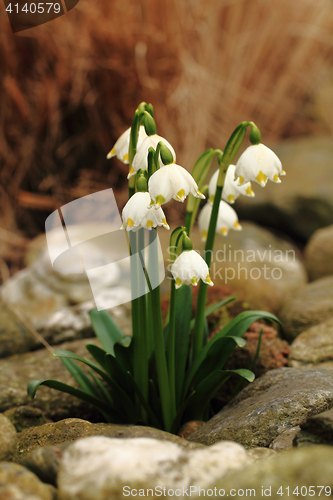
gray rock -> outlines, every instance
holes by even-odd
[[[280,185],[268,182],[267,186],[263,189],[253,182],[255,197],[250,199],[245,197],[239,197],[236,202],[235,207],[240,219],[252,220],[261,224],[280,229],[284,232],[303,240],[307,240],[315,230],[333,223],[333,201],[332,197],[333,187],[332,165],[333,143],[331,138],[305,137],[307,138],[295,140],[274,146],[274,151],[279,157],[287,174]]]
[[[0,415],[0,459],[1,461],[10,459],[12,455],[16,448],[17,438],[17,433],[15,428],[8,418],[1,414]]]
[[[293,342],[290,349],[288,362],[289,366],[297,368],[298,367],[311,366],[333,361],[333,317],[325,322],[311,327],[300,334]]]
[[[297,498],[296,492],[298,489],[298,498],[304,498],[308,500],[312,498],[325,498],[330,497],[333,486],[332,464],[333,458],[333,448],[326,446],[314,446],[307,448],[289,450],[275,455],[266,460],[259,461],[242,469],[241,473],[233,472],[223,479],[212,484],[210,488],[216,488],[217,494],[213,498],[219,498],[223,495],[217,493],[221,489],[225,491],[225,496],[234,488],[233,494],[235,499],[245,498],[245,491],[247,499],[251,494],[251,498],[261,499],[268,497],[275,499],[288,497]],[[283,492],[283,497],[278,493]],[[262,493],[263,489],[266,494]]]
[[[75,386],[76,384],[73,378],[63,365],[59,358],[54,357],[48,350],[44,348],[34,352],[15,355],[0,361],[0,412],[3,412],[14,407],[25,405],[41,409],[47,418],[54,420],[69,417],[77,417],[86,418],[92,420],[100,420],[102,417],[94,408],[79,400],[69,395],[43,386],[39,388],[36,397],[32,400],[28,397],[27,390],[27,386],[30,381],[34,379],[44,379],[51,378]],[[82,356],[89,358],[89,354],[85,347],[86,342],[99,344],[96,338],[93,339],[79,340],[62,344],[57,347],[70,350]]]
[[[33,347],[36,345],[36,340],[34,336],[20,320],[11,309],[9,309],[5,303],[0,298],[0,358],[6,357],[15,354],[29,351]]]
[[[58,445],[69,442],[75,441],[81,438],[93,436],[103,436],[115,438],[130,438],[147,437],[164,441],[171,441],[178,445],[186,448],[195,449],[203,446],[188,441],[172,434],[157,429],[143,426],[120,425],[105,423],[98,423],[94,424],[85,420],[74,418],[68,418],[58,422],[45,424],[40,426],[24,430],[18,435],[17,450],[13,460],[21,462],[28,454],[42,447],[48,447]]]
[[[279,319],[282,321],[284,334],[288,341],[292,341],[301,333],[314,325],[324,322],[333,317],[333,276],[329,276],[303,286],[286,298],[285,302],[279,313]]]
[[[333,275],[333,225],[331,225],[317,230],[310,239],[305,249],[305,260],[308,273],[311,280],[316,280],[329,275]]]
[[[0,496],[1,500],[56,500],[56,490],[52,486],[44,484],[30,471],[18,464],[4,462],[0,462]]]
[[[294,447],[294,440],[297,434],[301,429],[300,426],[296,426],[289,429],[283,432],[271,443],[270,448],[276,451],[280,451],[284,450],[291,449]]]
[[[191,487],[203,488],[224,475],[231,470],[238,470],[251,461],[243,448],[235,443],[225,442],[219,443],[207,449],[188,450],[172,442],[163,442],[149,438],[143,438],[120,440],[101,437],[93,437],[82,439],[71,445],[65,450],[58,474],[59,500],[111,500],[123,499],[133,489],[137,490],[136,495],[158,498],[158,492],[155,488],[160,487],[162,494],[165,487],[165,496],[169,496],[168,490],[178,490],[178,494]],[[142,490],[150,488],[150,493],[144,495]]]
[[[61,459],[64,451],[70,444],[70,442],[66,442],[55,446],[51,446],[41,447],[34,450],[29,454],[25,458],[21,459],[21,464],[34,473],[42,482],[57,486],[57,476]]]
[[[307,369],[281,368],[267,373],[248,386],[204,426],[189,436],[187,440],[210,445],[222,440],[230,440],[238,442],[247,448],[262,446],[267,447],[283,432],[302,423],[310,416],[321,412],[333,406],[333,370],[328,368]]]

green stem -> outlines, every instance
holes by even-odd
[[[170,299],[169,314],[168,335],[167,342],[168,366],[170,389],[170,395],[172,403],[172,409],[174,416],[176,413],[176,390],[175,383],[176,385],[175,376],[175,303],[176,297],[175,280],[171,279],[171,286]]]
[[[157,377],[161,402],[164,425],[166,431],[171,431],[172,424],[174,417],[172,413],[170,389],[165,349],[162,320],[160,296],[160,288],[158,286],[151,291],[151,298],[153,322],[154,345],[156,364]],[[158,273],[158,261],[157,238],[156,236],[154,239],[154,252],[152,252],[152,260],[151,265],[154,273]],[[156,231],[156,229],[152,229],[152,231]]]
[[[200,282],[197,303],[193,341],[193,360],[197,357],[201,351],[203,346],[205,312],[205,308],[208,285],[201,281]],[[215,236],[219,207],[223,186],[217,186],[215,195],[207,238],[205,249],[205,260],[209,268],[210,268],[211,259]]]
[[[189,211],[186,212],[185,226],[188,237],[190,234],[191,227],[192,215],[193,212]]]

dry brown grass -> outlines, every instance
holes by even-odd
[[[44,25],[17,35],[12,34],[2,5],[0,20],[0,153],[1,157],[0,186],[0,225],[13,229],[17,220],[21,229],[32,234],[42,229],[46,214],[56,206],[76,197],[109,185],[121,188],[127,168],[113,162],[111,169],[104,156],[120,132],[129,125],[134,109],[141,100],[154,103],[160,135],[165,135],[176,148],[180,162],[190,169],[197,156],[208,146],[222,147],[234,126],[244,119],[254,120],[260,127],[266,140],[314,132],[318,126],[308,114],[306,105],[332,61],[333,8],[330,0],[189,0],[81,0],[78,6],[65,16]]]

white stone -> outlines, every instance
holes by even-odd
[[[133,489],[150,489],[156,492],[155,488],[180,489],[182,493],[184,488],[207,488],[231,470],[239,469],[252,462],[242,445],[225,441],[203,449],[189,450],[180,447],[174,443],[147,438],[116,439],[99,436],[80,439],[72,444],[65,452],[61,463],[58,478],[59,500],[98,500],[123,499],[127,492]],[[150,492],[149,497],[155,498],[160,495]],[[126,493],[123,487],[127,487]]]

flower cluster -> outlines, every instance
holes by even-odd
[[[172,199],[183,203],[189,194],[202,199],[206,198],[199,190],[197,182],[186,169],[175,163],[176,155],[173,147],[167,140],[155,133],[148,136],[142,124],[138,131],[136,150],[128,176],[128,180],[139,174],[148,177],[147,190],[136,192],[125,205],[122,214],[123,223],[122,228],[128,231],[136,231],[140,228],[152,229],[161,226],[170,229],[161,205],[168,203]],[[259,183],[263,188],[269,180],[280,184],[280,176],[285,175],[280,161],[276,154],[261,143],[257,143],[250,146],[244,151],[235,165],[230,164],[226,170],[216,223],[216,233],[227,237],[230,230],[242,230],[236,211],[231,206],[240,195],[255,197],[251,182]],[[205,261],[194,250],[187,250],[180,254],[171,267],[171,272],[177,289],[183,284],[197,285],[199,279],[209,285],[213,284],[209,276],[209,270]],[[202,241],[206,242],[220,173],[220,168],[213,174],[208,187],[208,201],[201,211],[198,219],[198,223]],[[131,128],[129,128],[121,135],[106,158],[115,156],[125,163],[129,163],[129,153]],[[148,159],[150,150],[156,154],[156,168],[152,175],[148,176]],[[161,154],[161,148],[167,151],[167,156]]]

